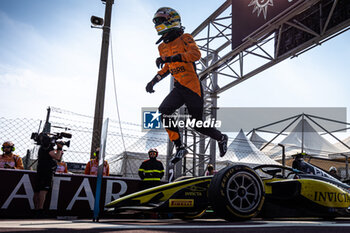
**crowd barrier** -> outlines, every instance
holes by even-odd
[[[94,207],[96,183],[97,177],[91,175],[69,174],[56,174],[53,179],[52,190],[46,195],[45,208],[50,215],[63,216],[68,216],[87,217],[92,216]],[[0,207],[1,205],[0,215],[2,218],[7,217],[24,217],[33,215],[34,205],[33,199],[34,195],[34,182],[36,171],[22,170],[0,169],[0,179],[2,187],[0,190]],[[100,204],[101,215],[107,213],[104,207],[105,204],[123,195],[129,194],[138,191],[140,186],[140,180],[132,178],[116,177],[107,176],[109,177],[103,177]]]

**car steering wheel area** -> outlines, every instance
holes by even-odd
[[[290,167],[287,167],[279,165],[261,165],[254,167],[255,172],[256,171],[260,171],[263,173],[273,177],[274,179],[275,177],[282,178],[290,178],[294,179],[295,177],[298,173],[296,170]],[[282,174],[281,176],[283,169],[285,172],[285,177],[282,177]],[[294,177],[290,177],[293,175],[294,175]],[[277,174],[280,173],[280,175]]]

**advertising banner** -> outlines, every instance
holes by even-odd
[[[45,209],[54,214],[61,216],[92,216],[95,199],[96,176],[88,175],[64,174],[59,174],[54,176],[52,190],[47,194],[45,204]],[[34,192],[33,188],[36,172],[32,171],[20,170],[0,169],[0,179],[2,186],[0,190],[0,215],[3,217],[13,217],[30,216],[34,208],[34,204],[33,200]],[[103,177],[102,183],[100,209],[104,211],[104,205],[118,198],[123,195],[129,194],[139,190],[139,179],[112,177]]]
[[[266,24],[272,19],[298,2],[306,0],[232,0],[232,50],[233,50],[242,44],[244,38],[248,36],[253,32],[265,24]]]

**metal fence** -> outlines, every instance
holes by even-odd
[[[18,155],[23,158],[23,162],[27,164],[24,165],[28,165],[30,156],[33,152],[34,148],[34,144],[32,140],[31,141],[31,136],[32,132],[37,132],[41,128],[42,122],[41,120],[29,119],[24,118],[8,119],[0,117],[0,140],[1,144],[6,141],[12,141],[15,145],[15,149],[14,153]]]
[[[151,148],[157,148],[161,156],[159,156],[163,161],[161,162],[165,163],[167,144],[167,136],[165,132],[153,131],[146,133],[141,132],[141,125],[127,122],[121,122],[121,128],[118,121],[110,120],[108,128],[108,132],[105,159],[109,162],[110,168],[110,173],[114,175],[137,177],[137,171],[142,161],[148,158],[147,151]],[[64,155],[64,160],[66,161],[83,164],[90,160],[90,151],[92,139],[93,125],[93,117],[75,113],[61,109],[51,107],[50,119],[51,127],[51,132],[60,132],[64,130],[72,134],[71,145]]]
[[[106,159],[110,165],[110,174],[114,175],[130,177],[138,177],[137,172],[140,165],[144,160],[148,159],[147,152],[150,148],[157,148],[159,152],[159,159],[166,165],[168,136],[165,131],[150,130],[146,133],[141,131],[141,125],[128,122],[121,122],[121,128],[118,121],[110,120],[108,130],[106,150]],[[57,108],[51,107],[48,117],[51,133],[67,132],[72,134],[72,138],[63,140],[70,140],[70,147],[65,149],[63,160],[68,163],[71,172],[83,172],[86,164],[90,159],[91,155],[90,153],[92,136],[93,117],[80,114]],[[27,166],[34,164],[33,169],[35,169],[35,163],[38,148],[35,144],[31,137],[32,132],[41,132],[44,127],[44,121],[31,119],[12,119],[0,118],[0,143],[9,140],[14,142],[16,148],[15,153],[22,157]],[[229,149],[226,155],[222,159],[217,155],[215,164],[217,171],[235,161],[251,164],[273,163],[272,152],[260,152],[252,151],[251,142],[247,142],[245,139],[229,138]],[[190,175],[194,164],[202,166],[202,169],[195,175],[204,175],[206,165],[210,162],[207,160],[193,162],[191,151],[182,162],[186,163],[186,167],[182,171],[181,175]],[[340,169],[345,168],[345,161],[335,163],[328,161],[326,166],[335,166]],[[261,156],[252,156],[252,154],[258,154],[261,153]],[[189,141],[186,143],[190,144],[193,142]]]
[[[138,177],[137,172],[140,165],[144,160],[148,159],[147,151],[151,148],[157,148],[159,155],[158,159],[162,161],[166,168],[167,148],[168,136],[165,130],[152,130],[145,133],[141,131],[141,125],[128,122],[121,122],[121,128],[118,121],[110,120],[108,130],[106,150],[106,159],[110,166],[110,174],[114,175],[132,177]],[[84,167],[91,157],[90,151],[92,139],[93,123],[93,117],[84,115],[53,107],[51,107],[47,118],[49,124],[51,133],[67,132],[72,134],[72,138],[62,140],[70,140],[70,148],[65,147],[63,158],[73,172],[83,172]],[[0,142],[10,140],[14,142],[16,147],[16,153],[23,158],[28,154],[29,165],[34,164],[31,169],[35,169],[35,161],[37,158],[38,147],[31,138],[32,132],[41,132],[45,125],[45,121],[41,120],[23,119],[9,119],[1,118],[1,123]],[[229,151],[224,158],[218,158],[216,161],[217,170],[226,166],[236,159],[236,152]],[[193,168],[193,158],[191,151],[184,160],[186,163],[186,169],[183,169],[181,175],[190,175]],[[205,168],[209,161],[204,159],[199,165],[203,167],[199,175],[204,175]],[[252,152],[247,148],[241,147],[240,155],[244,157]],[[259,163],[259,161],[255,161],[248,158],[247,162],[254,163]],[[190,137],[187,141],[188,145],[193,143]],[[234,140],[230,137],[230,141]]]
[[[159,152],[159,157],[165,165],[168,138],[165,131],[151,131],[147,133],[141,132],[141,125],[127,122],[122,122],[123,139],[118,121],[110,120],[109,124],[105,159],[109,162],[110,168],[110,174],[115,175],[137,177],[137,172],[140,165],[144,160],[148,159],[147,151],[151,148],[157,148]],[[58,108],[50,107],[50,113],[47,118],[50,126],[50,133],[56,133],[67,132],[71,134],[72,138],[64,138],[61,140],[70,141],[70,147],[64,147],[64,151],[63,160],[68,163],[68,167],[75,167],[74,172],[83,172],[85,165],[90,159],[91,155],[90,152],[92,136],[93,117],[75,113]],[[38,147],[31,138],[32,132],[42,132],[46,121],[21,118],[13,119],[0,118],[0,142],[9,141],[14,142],[16,149],[14,153],[25,159],[27,154],[29,155],[29,165],[33,164],[32,169],[35,169],[35,161],[37,158]]]

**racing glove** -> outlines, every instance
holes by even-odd
[[[181,62],[182,60],[181,54],[175,54],[177,55],[166,57],[158,57],[156,60],[156,64],[158,68],[163,68],[163,65],[166,63],[177,62]]]
[[[158,74],[147,84],[146,89],[147,92],[151,93],[156,92],[153,90],[153,86],[163,78]]]

